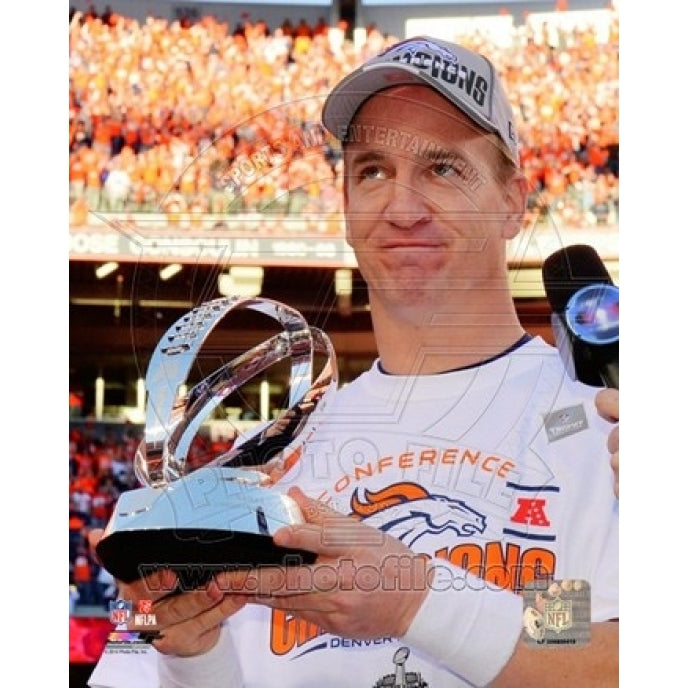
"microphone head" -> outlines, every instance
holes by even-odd
[[[593,386],[607,385],[618,389],[619,293],[601,259],[595,250],[587,245],[574,245],[557,250],[543,262],[542,271],[544,287],[552,310],[552,327],[557,347],[569,375],[574,379]]]
[[[563,313],[572,296],[581,289],[592,284],[613,284],[611,277],[595,249],[588,245],[572,245],[561,249],[548,256],[543,263],[542,270],[543,282],[547,298],[553,311],[557,313]]]

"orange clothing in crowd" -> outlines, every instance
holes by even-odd
[[[95,146],[109,149],[111,145],[112,134],[111,119],[108,117],[100,117],[95,119],[93,126],[93,142]]]
[[[71,515],[69,518],[69,531],[80,531],[84,528],[85,524],[83,519],[76,515]]]
[[[71,485],[71,490],[84,492],[92,495],[95,491],[97,487],[97,478],[92,475],[83,475],[81,476],[77,476],[73,481]]]
[[[86,170],[81,155],[78,151],[70,156],[69,167],[69,181],[75,183],[81,183],[85,185],[86,179]]]
[[[74,564],[74,568],[73,572],[74,580],[77,584],[89,582],[92,578],[91,566],[88,557],[82,553],[77,555]]]
[[[322,19],[315,24],[286,21],[270,35],[264,22],[243,17],[231,31],[228,24],[207,16],[196,22],[179,22],[150,17],[142,23],[122,17],[104,24],[77,13],[70,25],[70,147],[89,146],[110,156],[114,137],[123,136],[125,146],[138,151],[125,167],[134,186],[130,198],[145,211],[161,206],[168,195],[178,191],[188,200],[202,195],[204,204],[222,204],[208,182],[211,166],[229,171],[222,187],[227,186],[241,154],[250,158],[268,148],[273,152],[270,166],[288,169],[293,158],[314,156],[314,164],[302,169],[295,165],[285,186],[247,173],[231,179],[241,187],[241,197],[233,200],[233,209],[273,207],[284,186],[309,192],[309,208],[332,208],[329,184],[322,182],[339,151],[308,140],[307,126],[319,122],[320,97],[360,62],[398,39],[369,26],[363,46],[354,47],[345,21],[332,28]],[[601,41],[594,30],[530,26],[528,43],[514,55],[476,33],[464,36],[461,41],[492,59],[501,71],[508,91],[519,94],[516,123],[522,144],[522,167],[533,188],[561,198],[568,194],[567,180],[555,171],[569,165],[575,152],[597,175],[606,173],[609,146],[618,144],[618,14],[609,9],[609,39]],[[79,200],[84,185],[96,190],[109,159],[100,159],[84,172],[84,158],[70,158],[71,200]],[[180,140],[187,146],[186,157],[192,162],[194,172],[182,173],[186,165],[173,150]],[[618,197],[618,184],[607,187],[611,198]],[[180,222],[179,208],[168,208],[175,222]],[[91,192],[87,202],[105,202]],[[580,142],[589,136],[586,149],[580,152]],[[260,167],[261,177],[270,170]]]

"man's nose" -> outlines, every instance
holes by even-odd
[[[402,182],[397,180],[390,185],[389,195],[383,215],[388,222],[403,229],[408,229],[419,223],[427,222],[430,218],[430,212],[429,205],[423,195],[409,183]]]

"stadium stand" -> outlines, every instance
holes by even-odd
[[[275,214],[334,213],[340,209],[340,152],[319,126],[319,106],[332,84],[368,56],[397,39],[369,26],[363,46],[317,26],[283,24],[271,31],[264,22],[245,21],[233,29],[208,15],[195,22],[149,18],[143,24],[108,10],[100,17],[95,10],[82,14],[76,11],[70,19],[69,120],[70,196],[73,224],[84,223],[89,212],[165,213],[168,224],[177,225],[182,214],[258,212]],[[498,46],[479,34],[464,40],[494,60],[511,94],[517,94],[516,107],[523,165],[531,185],[532,213],[552,218],[561,225],[587,227],[617,223],[619,198],[618,75],[618,16],[604,41],[591,27],[553,30],[547,26],[515,33],[512,48]],[[333,222],[328,230],[341,231]]]

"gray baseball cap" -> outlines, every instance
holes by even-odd
[[[397,43],[363,64],[337,84],[326,99],[322,113],[323,124],[338,140],[345,140],[353,117],[364,101],[381,90],[403,84],[417,84],[430,86],[451,102],[483,129],[497,135],[504,143],[513,162],[519,166],[518,143],[512,108],[493,64],[481,55],[454,43],[425,36],[418,36]]]

